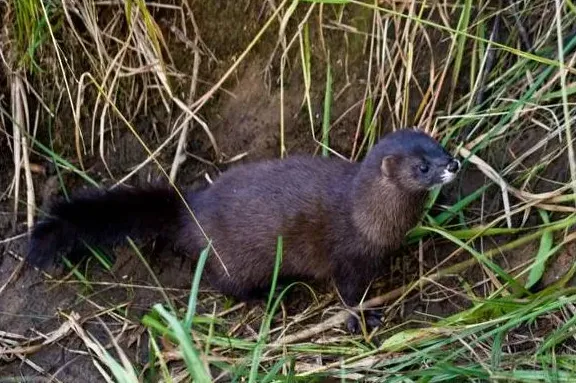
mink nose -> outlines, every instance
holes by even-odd
[[[452,160],[451,160],[447,166],[447,170],[452,173],[456,173],[459,169],[460,167],[460,163],[458,160],[454,159]]]

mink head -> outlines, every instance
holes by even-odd
[[[449,183],[454,179],[460,168],[460,162],[452,156],[435,140],[423,131],[415,129],[401,129],[387,135],[373,147],[366,159],[366,165],[374,168],[378,167],[383,177],[397,186],[411,192],[418,192],[425,191],[437,186]]]

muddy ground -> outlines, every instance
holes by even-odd
[[[114,311],[132,320],[118,340],[138,364],[145,364],[146,338],[138,321],[152,304],[163,301],[163,296],[152,288],[156,283],[142,263],[130,249],[119,250],[114,268],[108,272],[94,265],[85,270],[93,284],[89,291],[73,278],[67,278],[68,283],[47,280],[38,271],[25,267],[17,272],[26,248],[26,238],[10,239],[26,232],[22,207],[15,228],[11,227],[13,199],[5,197],[0,204],[0,237],[4,246],[0,269],[0,331],[29,338],[55,331],[65,319],[61,313],[77,312],[87,321],[85,328],[105,345],[110,339],[99,321],[103,321],[115,332],[125,323],[116,320],[112,314],[101,314],[105,310],[114,306]],[[224,87],[227,92],[219,92],[201,112],[226,159],[246,154],[239,162],[276,157],[280,154],[280,99],[277,58],[268,66],[277,36],[271,31],[262,40]],[[201,82],[197,94],[201,94],[223,74],[248,44],[265,20],[259,4],[240,1],[204,6],[194,3],[193,10],[204,42],[219,61],[206,57],[200,71]],[[368,63],[361,37],[350,35],[347,43],[343,44],[343,32],[331,32],[325,37],[334,61],[334,91],[333,116],[340,116],[346,111],[351,110],[333,126],[330,135],[331,148],[346,156],[350,156],[360,115],[357,101],[362,99],[365,87]],[[20,382],[50,377],[62,382],[98,382],[103,380],[78,336],[70,335],[25,357],[21,355],[6,358],[0,354],[0,383],[11,377]],[[314,153],[319,149],[313,139],[307,112],[303,105],[303,84],[298,54],[290,57],[284,97],[287,153]],[[397,323],[409,318],[424,319],[430,315],[442,317],[466,307],[469,302],[457,295],[437,297],[432,291],[430,297],[418,295],[409,298],[390,320]],[[118,127],[114,144],[107,147],[107,164],[116,181],[146,158],[146,154],[130,131]],[[152,264],[162,286],[169,288],[170,297],[185,306],[193,267],[167,254]],[[154,148],[166,135],[175,116],[168,114],[159,102],[149,108],[150,114],[137,117],[136,125],[145,140]],[[404,284],[418,275],[418,260],[413,248],[399,255],[393,271],[387,270],[386,275],[374,290],[383,291]],[[159,11],[156,15],[170,47],[175,67],[187,74],[192,53],[167,28],[171,16],[168,11]],[[222,163],[214,167],[189,157],[180,170],[178,182],[182,185],[196,185],[203,182],[205,172],[212,174],[233,165]],[[445,191],[441,201],[448,203],[484,184],[486,178],[475,169],[465,169],[459,181]],[[208,161],[214,160],[214,153],[204,133],[197,126],[189,136],[187,151]],[[0,190],[7,190],[13,177],[11,152],[4,135],[0,135]],[[39,207],[55,194],[56,175],[35,173],[34,178]],[[73,149],[69,144],[69,130],[64,129],[67,116],[62,116],[55,124],[55,144],[64,157],[75,163]],[[105,186],[114,183],[97,154],[85,157],[87,173]],[[454,248],[436,239],[427,246],[425,268],[431,268]],[[314,83],[323,84],[325,54],[315,45],[313,75]],[[323,88],[312,91],[316,134],[320,133],[323,96]],[[204,300],[202,309],[211,311],[214,301],[219,308],[232,304],[205,288],[202,293]],[[141,183],[157,176],[157,170],[150,164],[130,180],[131,185]],[[301,297],[291,294],[292,314],[311,302],[308,293]],[[65,184],[72,190],[86,185],[79,177],[65,172]],[[438,35],[435,42],[437,61],[441,61],[447,43]],[[470,280],[482,280],[485,276],[479,267],[465,273]],[[173,147],[162,154],[160,161],[169,167],[174,151]],[[368,28],[370,17],[356,17],[357,28]],[[414,113],[421,99],[413,91],[411,107]],[[49,169],[46,159],[34,155],[33,161]],[[456,277],[443,282],[458,288],[460,281]],[[383,133],[391,116],[383,115],[381,124]],[[83,120],[90,121],[90,110],[83,112]],[[325,296],[332,293],[321,286],[316,286]],[[231,317],[226,325],[233,327],[235,319]],[[426,81],[426,69],[422,69],[421,78]],[[185,93],[187,84],[181,84],[179,90]],[[430,57],[415,57],[425,63]],[[240,25],[229,20],[244,20]],[[519,254],[531,253],[524,248]],[[469,214],[475,214],[473,205]]]

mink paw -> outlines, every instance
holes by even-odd
[[[353,334],[358,334],[362,332],[362,324],[361,322],[364,318],[366,328],[368,332],[375,328],[379,327],[381,324],[382,313],[377,311],[363,311],[363,319],[360,313],[351,314],[347,320],[346,325],[349,332]]]

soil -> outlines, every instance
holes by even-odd
[[[90,290],[73,278],[47,280],[41,273],[26,266],[19,270],[26,247],[25,238],[9,239],[26,232],[24,212],[20,209],[16,227],[12,227],[13,200],[5,197],[0,203],[0,239],[5,242],[0,267],[0,383],[12,378],[20,381],[31,381],[39,377],[49,377],[61,382],[100,382],[103,378],[93,363],[93,358],[77,335],[69,335],[26,356],[18,355],[7,358],[1,353],[2,346],[10,346],[3,338],[22,336],[30,338],[56,331],[66,320],[64,313],[77,312],[85,321],[83,328],[105,345],[111,340],[103,325],[115,331],[125,323],[116,316],[128,317],[130,325],[123,332],[120,343],[132,359],[143,365],[146,361],[147,336],[139,322],[155,303],[164,302],[164,296],[154,289],[158,283],[167,288],[171,299],[185,307],[194,267],[168,254],[153,260],[152,265],[157,281],[131,249],[118,249],[116,262],[110,272],[93,264],[82,271],[92,283]],[[222,152],[224,162],[212,166],[188,156],[179,173],[178,183],[191,186],[204,182],[204,174],[226,170],[228,160],[244,155],[239,162],[280,156],[280,98],[278,58],[275,50],[277,36],[274,31],[267,34],[224,86],[227,92],[219,92],[201,112]],[[201,67],[198,94],[202,94],[230,67],[263,24],[261,2],[237,1],[233,2],[192,2],[192,8],[205,45],[210,48],[216,60],[207,54]],[[330,32],[325,37],[333,59],[334,85],[333,121],[339,120],[330,130],[330,147],[348,157],[351,153],[360,116],[360,108],[354,107],[364,94],[368,64],[360,37],[351,37],[342,44],[342,33]],[[313,120],[312,127],[303,100],[304,85],[299,64],[299,56],[289,57],[283,98],[286,149],[289,154],[318,152],[318,146],[312,138],[320,135],[323,95],[322,86],[312,92]],[[105,186],[115,182],[146,158],[146,153],[130,131],[117,128],[113,144],[106,147],[106,165],[97,154],[84,157],[87,174]],[[446,316],[467,306],[469,302],[459,296],[435,296],[432,290],[424,295],[410,296],[394,314],[391,322]],[[159,103],[149,107],[150,113],[136,120],[137,130],[153,148],[163,141],[174,118]],[[389,270],[372,293],[389,290],[418,276],[418,260],[414,249],[400,254],[394,270]],[[188,74],[192,53],[169,29],[169,11],[156,9],[155,13],[172,53],[173,66]],[[441,201],[447,203],[471,192],[487,181],[476,169],[466,168],[458,182],[446,189]],[[49,171],[49,165],[38,155],[32,159],[48,169],[46,174],[34,174],[39,206],[43,206],[56,190],[58,177]],[[202,130],[196,126],[189,136],[187,151],[208,161],[214,161],[214,151]],[[11,151],[4,135],[0,135],[0,190],[7,190],[13,178]],[[432,268],[454,250],[453,246],[436,240],[428,244],[424,267]],[[54,128],[60,152],[77,166],[74,150],[65,142],[75,142],[57,131],[70,119],[70,115],[61,117]],[[213,311],[212,303],[222,308],[233,304],[203,286],[203,310]],[[134,184],[146,182],[159,175],[155,165],[147,165],[128,181]],[[310,304],[309,294],[298,291],[284,301],[293,299],[288,311],[294,313]],[[87,185],[77,176],[66,171],[63,176],[67,188],[71,190]],[[369,27],[371,15],[348,15],[360,29]],[[438,36],[432,36],[439,63],[448,44]],[[319,65],[313,68],[312,78],[315,84],[324,84],[325,66]],[[477,267],[467,271],[463,277],[472,281],[485,279],[484,271]],[[315,45],[312,50],[315,63],[326,63],[323,50]],[[90,134],[91,112],[83,111],[84,134]],[[170,165],[173,151],[166,150],[158,158],[165,167]],[[551,267],[547,281],[554,281],[566,267]],[[574,250],[563,252],[558,259],[564,265],[574,259]],[[415,113],[421,99],[411,89],[411,113]],[[459,288],[461,281],[457,276],[443,281],[449,287]],[[507,255],[507,261],[522,262],[526,256]],[[425,83],[428,75],[426,68],[415,74]],[[486,198],[501,201],[493,187]],[[472,219],[479,206],[471,205],[468,213]],[[188,83],[177,84],[180,93],[186,91]],[[518,254],[533,254],[534,250],[522,249]],[[392,118],[383,115],[382,127]],[[106,314],[101,313],[112,306],[116,309]],[[469,257],[463,253],[454,262]],[[430,58],[417,56],[423,63]],[[331,293],[324,286],[324,296]],[[232,318],[226,325],[234,326]],[[551,175],[556,180],[563,175]]]

